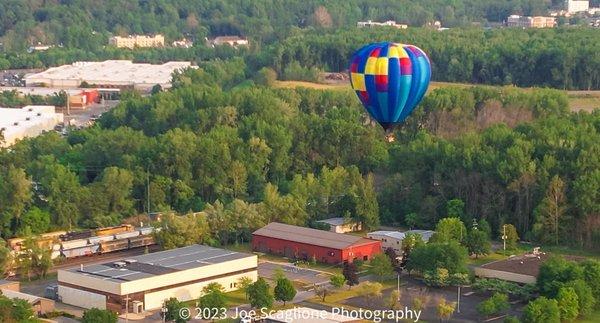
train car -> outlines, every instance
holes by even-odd
[[[114,235],[105,235],[103,236],[97,236],[91,237],[88,239],[88,243],[91,244],[98,244],[101,242],[111,241],[115,239]]]
[[[61,250],[65,250],[70,249],[83,247],[88,245],[88,239],[81,239],[77,240],[63,241],[61,244]]]
[[[86,246],[73,248],[69,249],[61,250],[61,252],[62,256],[69,259],[70,258],[74,258],[84,256],[89,256],[98,253],[100,246],[98,245],[88,245]]]
[[[129,248],[129,239],[120,239],[118,240],[108,241],[100,243],[100,248],[99,252],[102,253],[107,253],[116,251],[125,250]]]
[[[130,231],[132,232],[128,232],[117,234],[115,235],[115,239],[122,239],[136,237],[140,235],[140,232],[138,231]]]
[[[140,235],[149,235],[153,233],[154,231],[154,227],[141,227],[143,228],[139,228]]]
[[[69,241],[73,240],[86,239],[92,236],[93,234],[92,230],[83,230],[85,231],[69,232],[60,236],[60,240],[63,241]]]
[[[50,238],[54,240],[59,240],[60,238],[60,236],[67,234],[67,231],[56,231],[52,232],[46,233],[40,235],[40,237],[45,238]]]
[[[143,235],[145,236],[141,236],[130,238],[129,239],[129,248],[134,248],[147,246],[155,244],[154,237],[150,235]]]
[[[130,232],[134,230],[133,226],[129,224],[126,224],[118,226],[104,228],[96,229],[94,233],[98,236],[107,235],[114,235],[127,232]]]

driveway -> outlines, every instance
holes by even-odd
[[[264,277],[273,280],[274,275],[276,268],[281,268],[288,279],[310,285],[317,284],[321,284],[329,282],[330,274],[325,272],[296,266],[288,263],[280,263],[265,261],[258,264],[258,273],[260,277]]]

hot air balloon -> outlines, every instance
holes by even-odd
[[[356,51],[351,60],[350,71],[351,84],[358,97],[370,115],[383,127],[386,132],[388,140],[393,141],[391,133],[395,125],[402,123],[413,111],[422,99],[426,92],[430,81],[431,73],[431,65],[428,57],[420,48],[410,45],[387,42],[368,44]]]

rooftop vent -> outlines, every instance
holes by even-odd
[[[37,116],[41,116],[42,114],[38,112],[37,115]]]
[[[18,122],[14,122],[13,124],[14,126],[18,126],[20,124]]]
[[[30,121],[32,119],[30,117],[26,117],[26,121]]]

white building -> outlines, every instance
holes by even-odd
[[[362,224],[359,222],[348,220],[342,217],[338,217],[334,218],[331,218],[318,221],[316,222],[329,225],[329,231],[337,233],[342,233],[360,231],[362,230]]]
[[[375,231],[367,234],[367,237],[373,239],[381,241],[382,250],[387,250],[385,249],[391,248],[398,253],[402,253],[402,241],[405,237],[405,233],[397,231]]]
[[[242,46],[246,47],[249,45],[249,41],[245,38],[242,38],[238,36],[218,36],[209,42],[212,46],[212,47],[224,45],[228,45],[235,48]]]
[[[32,106],[23,107],[19,109],[15,108],[0,108],[0,132],[3,138],[0,145],[6,147],[12,145],[18,140],[28,137],[34,137],[46,131],[53,130],[56,125],[63,122],[63,114],[55,112],[55,106]]]
[[[391,20],[383,22],[377,22],[369,20],[367,21],[361,21],[357,22],[357,27],[361,28],[368,27],[380,27],[384,26],[393,27],[400,29],[407,29],[409,25],[403,24],[399,24],[394,21]]]
[[[588,11],[589,7],[589,1],[585,0],[586,1],[576,0],[567,0],[567,10],[569,13],[573,13],[582,12]]]
[[[428,242],[434,232],[429,230],[409,230],[404,232],[396,231],[376,231],[368,233],[366,237],[373,239],[378,240],[382,242],[382,250],[387,250],[385,249],[391,248],[398,253],[402,253],[402,242],[406,235],[411,234],[419,234],[424,242]]]
[[[237,252],[200,245],[191,246],[138,256],[120,261],[66,270],[58,270],[58,297],[64,303],[84,308],[109,309],[123,314],[127,305],[129,311],[134,313],[161,308],[165,300],[174,297],[181,301],[188,301],[197,299],[201,296],[203,287],[216,281],[227,291],[239,289],[238,282],[241,277],[248,277],[253,281],[257,281],[257,272],[258,260],[256,255]]]
[[[179,71],[189,68],[194,68],[190,62],[171,61],[160,65],[140,63],[134,63],[128,60],[108,60],[101,62],[76,62],[72,64],[54,67],[42,72],[25,76],[26,86],[41,86],[59,88],[78,88],[84,81],[95,87],[110,88],[132,88],[142,90],[149,90],[155,85],[161,85],[162,89],[171,87],[172,75],[175,71]]]

